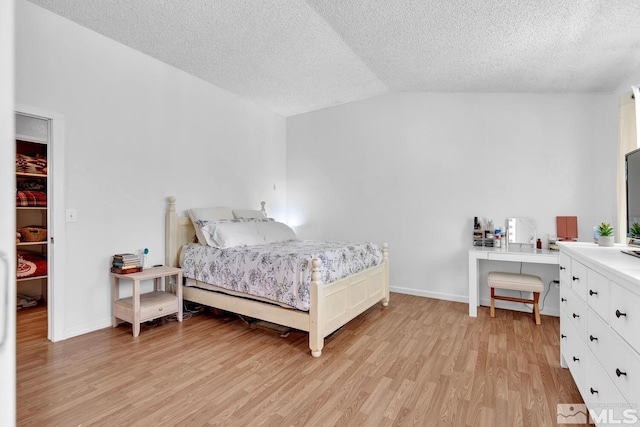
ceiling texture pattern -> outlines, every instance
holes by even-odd
[[[560,93],[589,92],[612,92],[640,63],[640,0],[224,0],[28,0],[35,4],[213,84],[266,107],[286,117],[395,91]]]

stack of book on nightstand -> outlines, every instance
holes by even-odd
[[[142,271],[142,267],[140,265],[140,261],[138,256],[134,254],[128,253],[124,253],[120,254],[117,254],[113,256],[111,271],[112,273],[125,274],[133,273]]]

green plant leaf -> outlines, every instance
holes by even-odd
[[[602,222],[597,228],[598,234],[601,236],[613,236],[614,230],[609,223]]]

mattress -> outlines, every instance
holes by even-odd
[[[309,286],[311,279],[311,260],[318,257],[322,262],[320,274],[323,283],[329,283],[381,264],[384,260],[382,248],[376,244],[365,242],[339,242],[296,240],[290,241],[251,246],[241,246],[221,249],[199,244],[187,244],[181,249],[180,262],[184,277],[248,295],[263,298],[304,311],[309,311]]]

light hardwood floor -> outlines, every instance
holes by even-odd
[[[495,319],[490,319],[488,307],[480,307],[478,318],[470,318],[465,304],[392,293],[389,307],[375,306],[328,338],[321,358],[310,357],[306,334],[295,331],[283,338],[274,333],[250,327],[237,318],[201,313],[181,323],[165,319],[152,325],[142,324],[139,338],[133,338],[128,323],[52,344],[28,331],[38,327],[37,311],[18,313],[17,376],[17,416],[19,426],[205,426],[215,425],[250,426],[414,425],[421,426],[556,426],[556,404],[583,402],[568,371],[559,367],[559,318],[542,316],[542,325],[536,327],[530,314],[497,309]]]

